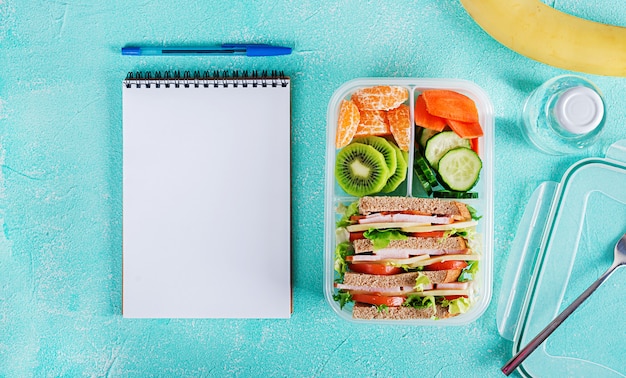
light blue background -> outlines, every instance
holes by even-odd
[[[125,1],[3,1],[0,9],[0,225],[0,376],[327,376],[495,376],[511,354],[511,344],[498,336],[495,315],[507,255],[525,204],[535,187],[544,180],[558,180],[569,165],[585,156],[602,156],[610,143],[626,137],[626,79],[585,75],[601,88],[607,100],[608,123],[600,143],[580,155],[565,157],[546,156],[526,145],[515,123],[526,95],[543,80],[568,72],[532,61],[497,44],[474,23],[457,0],[385,1]],[[291,320],[126,320],[121,318],[121,81],[128,71],[167,70],[208,70],[281,69],[292,78],[292,125],[294,312]],[[494,297],[482,318],[467,326],[451,328],[353,325],[336,316],[322,297],[324,168],[327,103],[335,89],[354,77],[390,77],[464,78],[480,85],[491,96],[496,115]],[[268,58],[222,57],[122,57],[118,50],[125,45],[190,45],[224,42],[261,42],[287,45],[296,48],[291,56]],[[596,20],[626,26],[626,12],[621,1],[563,0],[557,8]],[[264,222],[261,216],[241,213],[242,223]],[[229,290],[226,285],[207,289],[207,301],[213,290]],[[243,302],[255,291],[237,292]],[[251,163],[240,171],[261,168]]]

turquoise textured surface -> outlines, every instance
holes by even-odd
[[[566,168],[582,157],[602,155],[613,141],[626,138],[626,79],[585,75],[603,91],[607,104],[607,125],[599,143],[579,155],[563,157],[548,156],[526,145],[516,124],[525,97],[542,82],[565,71],[534,62],[503,47],[481,31],[456,0],[388,1],[269,1],[225,2],[209,1],[165,2],[125,1],[91,2],[83,0],[25,2],[6,0],[0,4],[0,225],[0,377],[48,376],[418,376],[496,376],[511,354],[511,343],[501,338],[496,329],[496,306],[508,251],[527,200],[540,181],[559,180]],[[121,318],[121,150],[121,81],[128,71],[282,69],[292,80],[293,318],[286,320],[127,320]],[[488,309],[478,321],[466,326],[453,328],[357,325],[341,320],[326,303],[322,291],[323,255],[324,164],[327,103],[335,89],[346,81],[358,77],[419,77],[468,79],[480,85],[491,97],[496,113],[494,296]],[[295,48],[291,56],[264,58],[228,57],[121,57],[120,48],[126,45],[204,45],[223,42],[275,43]],[[626,9],[616,0],[547,2],[573,14],[626,27]],[[250,225],[264,220],[243,212],[241,222]],[[226,282],[223,287],[207,288],[207,301],[213,290],[229,290]],[[253,288],[237,296],[255,295]],[[253,162],[240,170],[256,169]]]

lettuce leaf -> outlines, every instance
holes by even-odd
[[[412,294],[414,295],[408,295],[402,306],[411,307],[418,309],[422,309],[430,307],[435,305],[435,296],[422,296]]]
[[[349,218],[354,215],[358,215],[359,209],[359,201],[357,200],[346,207],[344,204],[340,204],[337,209],[337,212],[342,215],[342,218],[336,222],[336,227],[345,227],[353,223]]]
[[[389,307],[387,305],[383,304],[376,306],[377,310],[377,312],[381,313],[385,312],[388,313],[389,311]]]
[[[381,230],[372,228],[364,232],[364,237],[372,241],[373,243],[373,249],[376,250],[386,248],[389,244],[391,240],[404,240],[408,237],[398,229],[383,229]]]
[[[340,308],[341,310],[348,303],[352,302],[352,297],[350,293],[345,291],[339,291],[338,293],[333,295],[333,299],[338,302],[339,302]]]
[[[474,239],[477,233],[475,227],[468,227],[466,228],[455,228],[448,230],[444,232],[443,238],[445,238],[453,236],[459,236],[464,238],[468,240]]]
[[[440,303],[443,308],[447,307],[450,314],[464,314],[470,307],[470,302],[468,298],[463,297],[459,297],[459,298],[451,300],[444,300]]]
[[[483,216],[479,216],[477,210],[473,207],[469,205],[466,204],[466,206],[468,210],[470,213],[472,219],[477,221],[481,219],[482,217]]]
[[[346,242],[350,240],[350,234],[345,227],[339,227],[341,228],[336,228],[335,232],[336,240],[337,243],[341,243]]]
[[[462,271],[457,280],[457,281],[462,282],[470,281],[474,279],[475,276],[478,271],[478,261],[474,260],[475,261],[468,261],[468,266],[465,267]]]
[[[416,282],[414,288],[417,291],[423,291],[424,286],[426,285],[430,285],[431,283],[429,277],[424,274],[420,272],[416,278]]]
[[[389,265],[401,268],[406,272],[410,272],[423,271],[425,267],[423,266],[412,267],[408,265],[395,263],[394,262],[390,262]]]
[[[346,261],[346,257],[354,254],[354,250],[352,244],[349,242],[344,242],[337,245],[335,251],[334,269],[340,276],[338,280],[341,282],[343,279],[344,275],[348,268],[348,265]]]

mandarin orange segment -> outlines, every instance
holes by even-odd
[[[359,110],[352,100],[343,100],[341,103],[339,112],[336,139],[336,148],[342,148],[351,142],[355,134],[360,121],[360,115]]]
[[[387,117],[390,129],[391,132],[398,146],[404,151],[409,151],[411,126],[410,117],[410,111],[408,105],[401,104],[398,108],[387,111]]]
[[[405,88],[397,86],[374,86],[372,87],[363,88],[354,92],[351,98],[360,110],[388,110],[396,108],[408,99],[408,90]]]
[[[373,110],[360,110],[360,122],[355,133],[355,137],[375,135],[379,136],[382,135],[389,135],[390,131],[389,124],[387,120],[387,116],[385,111]]]

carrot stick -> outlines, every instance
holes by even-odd
[[[428,113],[442,118],[465,122],[478,122],[478,112],[475,104],[473,100],[466,96],[454,91],[437,89],[435,90],[424,90],[421,95],[424,99]]]
[[[449,119],[447,121],[451,129],[458,135],[463,138],[469,139],[476,138],[480,137],[484,135],[481,125],[477,122],[463,122],[455,120]]]
[[[427,111],[426,104],[423,97],[419,95],[416,100],[414,110],[415,124],[419,126],[437,131],[442,131],[446,126],[446,120],[440,117],[432,115]]]

